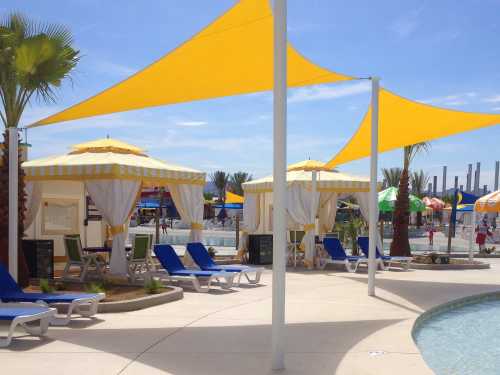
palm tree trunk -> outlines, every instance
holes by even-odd
[[[394,231],[393,240],[391,244],[390,253],[391,256],[411,256],[408,234],[409,216],[409,179],[408,168],[404,168],[402,172],[399,184],[399,189],[394,212],[393,227]]]
[[[9,256],[8,257],[9,229],[9,147],[8,132],[6,131],[4,135],[3,153],[0,164],[0,262],[6,267],[8,266]],[[29,285],[29,274],[22,247],[22,238],[24,235],[24,219],[26,199],[24,180],[24,173],[21,167],[21,159],[19,153],[19,166],[18,215],[18,231],[19,235],[18,252],[18,283],[23,287]]]
[[[422,225],[422,212],[417,212],[417,218],[416,216],[417,221],[416,224],[417,228],[420,228]]]

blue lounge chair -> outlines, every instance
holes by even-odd
[[[154,253],[162,266],[168,274],[168,279],[174,281],[190,281],[197,292],[208,292],[213,280],[220,282],[219,278],[223,278],[225,282],[224,288],[228,289],[232,287],[235,274],[222,271],[207,271],[191,269],[186,269],[173,248],[167,244],[158,244],[154,246]],[[202,289],[199,279],[203,279],[207,280],[207,287]],[[158,277],[158,272],[153,274]]]
[[[376,246],[376,258],[378,263],[382,270],[384,270],[387,268],[391,268],[394,263],[400,266],[405,270],[408,270],[413,257],[399,256],[390,256],[382,255]],[[358,237],[357,242],[363,253],[368,259],[369,247],[369,237]],[[387,262],[387,267],[385,266]]]
[[[345,252],[339,239],[337,238],[324,238],[323,242],[324,248],[327,252],[331,259],[326,259],[326,264],[340,264],[345,265],[347,271],[352,273],[356,272],[357,269],[360,264],[367,264],[367,258],[359,256],[348,256]]]
[[[238,265],[217,265],[212,259],[206,248],[202,243],[197,242],[195,243],[188,243],[187,250],[194,261],[200,268],[201,270],[208,271],[223,271],[236,273],[238,277],[235,285],[239,285],[242,275],[244,275],[249,283],[254,284],[259,283],[263,269],[261,268],[256,268]],[[255,273],[255,278],[251,279],[249,276],[250,273]]]
[[[29,304],[13,303],[0,303],[0,321],[6,321],[11,323],[6,337],[0,337],[0,347],[7,347],[11,343],[15,328],[19,325],[29,334],[39,336],[43,336],[46,334],[50,322],[54,317],[56,313],[56,309]],[[39,326],[28,325],[27,323],[34,322],[39,320]]]
[[[18,285],[5,268],[0,263],[0,300],[3,302],[29,302],[47,306],[55,304],[65,304],[69,305],[65,316],[56,316],[51,322],[52,325],[67,325],[71,319],[73,312],[84,317],[90,317],[97,314],[98,302],[105,297],[104,293],[93,294],[59,293],[40,293],[24,292]]]

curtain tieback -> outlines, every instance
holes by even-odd
[[[305,224],[303,227],[305,232],[307,232],[315,229],[315,224],[311,223],[312,224]]]
[[[203,224],[198,223],[194,222],[191,222],[191,229],[196,230],[202,230],[204,229]]]
[[[124,224],[120,224],[122,225],[110,226],[110,232],[113,236],[118,234],[126,232],[125,231],[125,226]]]

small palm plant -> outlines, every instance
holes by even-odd
[[[229,180],[230,187],[232,192],[241,196],[244,194],[242,184],[244,183],[252,180],[252,175],[248,174],[250,173],[240,171],[240,172],[233,173],[230,177],[230,182]]]
[[[32,21],[17,13],[13,13],[0,21],[0,119],[6,129],[17,128],[26,107],[34,97],[46,102],[55,102],[55,89],[59,87],[64,79],[67,79],[79,60],[79,52],[72,47],[73,42],[71,33],[60,25],[42,24]],[[8,264],[8,167],[9,163],[8,132],[6,131],[4,137],[2,163],[0,163],[0,262]],[[25,206],[23,170],[19,169],[19,232],[21,236],[24,232],[23,222]],[[19,259],[19,282],[25,286],[28,280],[27,268],[23,267],[24,258],[20,252]]]
[[[397,167],[392,167],[394,168],[382,168],[382,173],[384,178],[385,184],[384,188],[391,187],[398,187],[402,172],[402,169]]]
[[[422,170],[419,171],[414,171],[410,176],[410,181],[412,189],[412,193],[418,197],[422,199],[424,192],[429,180],[429,175]],[[417,228],[420,228],[422,225],[422,212],[418,211],[417,214]]]
[[[404,149],[403,168],[399,182],[398,194],[395,205],[393,224],[394,235],[390,250],[390,256],[411,256],[408,234],[409,216],[409,170],[411,162],[418,153],[429,150],[430,144],[425,142],[403,147]]]
[[[218,199],[220,203],[224,203],[225,201],[226,195],[226,191],[228,184],[230,176],[226,172],[222,171],[214,171],[216,172],[212,173],[210,177],[212,182],[215,186],[217,191],[218,197]]]

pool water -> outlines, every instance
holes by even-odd
[[[500,375],[500,300],[487,300],[480,302],[474,303],[441,313],[422,322],[414,333],[415,340],[427,364],[438,375]]]

